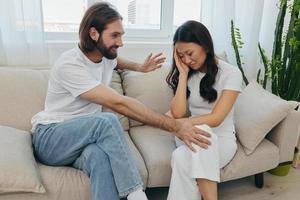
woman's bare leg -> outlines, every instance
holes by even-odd
[[[206,179],[196,179],[198,186],[200,192],[203,200],[216,200],[218,199],[217,188],[217,183],[215,181],[211,181]]]

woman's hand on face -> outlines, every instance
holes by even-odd
[[[187,76],[189,71],[189,66],[184,63],[183,62],[179,56],[178,55],[176,48],[175,47],[173,55],[174,57],[175,62],[180,74],[180,75],[184,75]]]

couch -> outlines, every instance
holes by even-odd
[[[291,161],[293,157],[294,148],[297,140],[300,121],[300,113],[293,110],[291,110],[279,121],[272,125],[271,130],[264,134],[262,139],[252,153],[247,155],[242,144],[238,140],[238,150],[231,162],[221,170],[221,181],[227,181],[237,179],[249,176],[255,176],[255,183],[257,187],[263,187],[263,173],[283,163]],[[33,115],[43,109],[49,74],[49,69],[44,67],[27,68],[21,67],[0,67],[0,125],[23,130],[29,135],[31,127],[30,120]],[[171,172],[170,162],[172,153],[176,147],[173,134],[145,125],[119,114],[117,114],[124,129],[124,133],[146,188],[163,187],[168,186],[170,182]],[[81,171],[68,167],[59,167],[45,166],[37,161],[37,173],[40,174],[41,182],[45,189],[45,193],[14,191],[0,193],[0,200],[43,200],[90,199],[89,178]],[[146,74],[123,71],[114,71],[111,87],[120,93],[126,95],[136,98],[151,108],[159,112],[164,113],[168,111],[170,99],[172,98],[172,93],[165,83],[165,78],[169,68],[164,66],[162,69]],[[113,112],[108,109],[103,109],[107,112]],[[255,130],[247,130],[249,134]]]

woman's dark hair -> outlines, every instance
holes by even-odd
[[[218,70],[218,67],[216,62],[214,50],[213,43],[211,36],[208,30],[204,25],[199,22],[190,20],[186,22],[179,27],[176,31],[173,40],[173,48],[177,42],[195,43],[199,45],[204,48],[207,53],[206,58],[204,62],[204,66],[206,67],[207,71],[205,75],[202,79],[199,86],[199,92],[202,97],[210,103],[214,102],[217,98],[217,91],[213,88]],[[168,75],[166,79],[167,83],[172,89],[174,94],[176,92],[179,80],[179,72],[176,66],[175,60],[173,56],[173,62],[171,70]],[[196,71],[190,68],[188,78],[192,75],[196,73]],[[190,95],[190,92],[187,87],[187,99]]]
[[[86,10],[85,14],[84,15],[80,24],[79,30],[80,46],[83,52],[88,52],[93,51],[96,47],[96,42],[92,40],[92,39],[89,34],[90,27],[94,27],[99,33],[101,36],[102,32],[106,29],[107,24],[119,19],[123,20],[121,16],[118,12],[112,5],[106,2],[100,2],[94,4]]]

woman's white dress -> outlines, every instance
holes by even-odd
[[[211,144],[206,150],[196,145],[194,145],[197,151],[193,153],[180,139],[175,138],[177,149],[173,152],[171,164],[172,168],[172,175],[168,197],[168,200],[200,200],[200,195],[197,184],[196,178],[200,178],[218,182],[220,181],[220,169],[230,162],[234,155],[237,149],[236,139],[234,127],[233,110],[229,113],[219,127],[211,128],[206,125],[198,125],[197,127],[211,133],[211,138],[209,138]],[[199,93],[199,85],[201,80],[206,74],[199,72],[190,77],[188,81],[188,87],[191,93],[188,100],[189,108],[192,116],[197,116],[207,114],[211,112],[215,104],[221,96],[222,91],[227,90],[231,90],[240,92],[242,89],[242,76],[238,68],[227,63],[221,60],[218,60],[218,72],[215,83],[213,87],[217,90],[218,98],[215,102],[210,104],[201,97]]]

